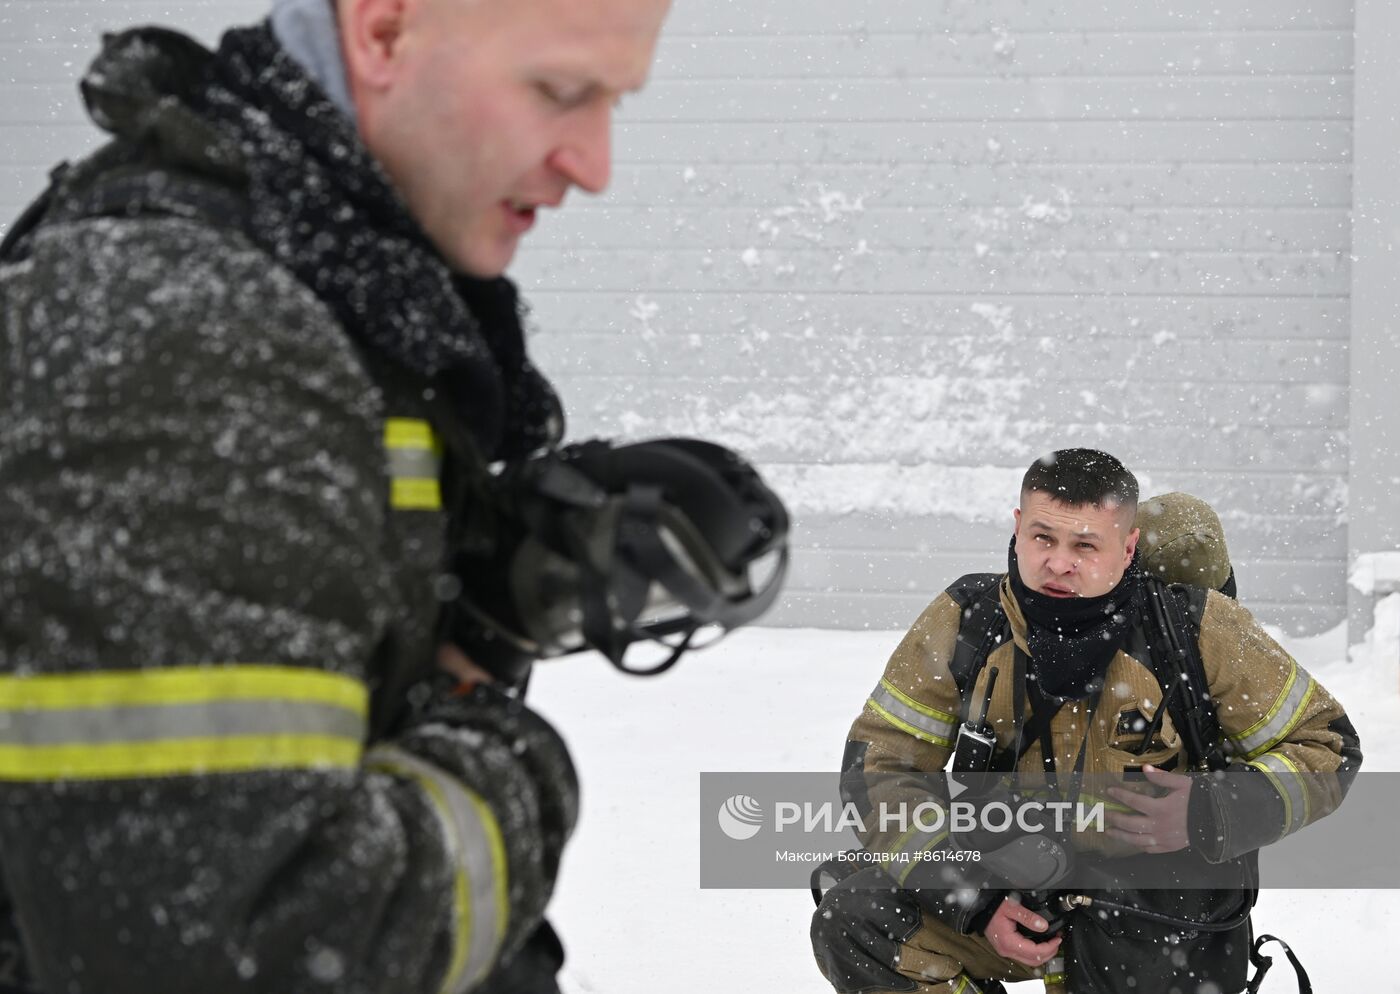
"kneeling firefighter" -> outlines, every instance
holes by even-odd
[[[963,576],[931,604],[900,644],[850,732],[843,764],[843,797],[865,812],[907,801],[912,791],[930,791],[928,774],[948,769],[954,798],[971,783],[1037,781],[1077,792],[1083,783],[1138,781],[1134,791],[1108,790],[1108,833],[1023,836],[997,844],[941,826],[882,825],[867,817],[866,848],[889,861],[853,872],[828,864],[813,876],[819,907],[810,929],[818,967],[840,994],[894,991],[946,994],[1002,990],[1000,981],[1042,978],[1050,992],[1256,990],[1270,961],[1253,942],[1249,917],[1257,889],[1257,850],[1335,809],[1361,762],[1358,738],[1340,705],[1269,637],[1233,598],[1234,581],[1219,520],[1203,501],[1173,493],[1137,505],[1136,480],[1112,456],[1091,450],[1063,450],[1034,464],[1025,476],[1007,573]],[[1133,888],[1115,868],[1175,859],[1212,868],[1210,889]],[[940,856],[975,849],[979,862],[957,862]],[[1230,779],[1182,775],[1186,771],[1226,771]]]

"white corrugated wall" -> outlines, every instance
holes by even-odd
[[[1072,443],[1108,447],[1159,489],[1185,488],[1209,498],[1224,515],[1245,598],[1265,618],[1312,631],[1341,620],[1344,600],[1352,6],[1345,2],[1206,3],[994,2],[680,2],[665,37],[651,88],[622,109],[615,188],[603,201],[559,214],[537,237],[519,272],[537,306],[540,354],[563,388],[579,433],[698,433],[737,444],[783,481],[799,513],[794,581],[777,618],[790,624],[902,627],[956,574],[1003,564],[1019,473],[1038,452]]]
[[[1072,443],[1103,446],[1122,456],[1154,489],[1185,488],[1209,498],[1225,518],[1245,600],[1267,619],[1311,631],[1341,620],[1345,593],[1353,5],[1339,0],[1156,4],[782,0],[678,0],[648,92],[624,102],[618,121],[614,188],[601,200],[578,199],[533,234],[515,272],[535,307],[537,353],[570,405],[574,435],[697,433],[739,446],[781,482],[798,515],[792,590],[773,618],[784,624],[903,627],[953,575],[1001,563],[1020,471],[1040,451]],[[262,3],[6,0],[0,12],[0,212],[9,218],[40,185],[45,165],[90,145],[71,82],[91,55],[97,30],[145,20],[194,27],[207,41],[217,25],[260,15]]]

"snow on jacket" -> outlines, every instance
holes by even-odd
[[[518,328],[480,328],[453,289],[453,278],[404,216],[351,130],[259,28],[229,35],[258,69],[211,89],[221,60],[174,33],[149,30],[113,37],[83,85],[95,118],[118,139],[63,175],[42,220],[0,266],[0,906],[0,938],[24,947],[5,982],[55,994],[167,991],[463,992],[479,984],[540,922],[577,809],[576,778],[563,742],[542,718],[490,688],[457,698],[435,688],[433,659],[450,535],[467,512],[464,463],[443,438],[473,436],[486,456],[505,453],[523,397],[547,413],[552,396],[524,362]],[[310,224],[256,226],[343,180],[351,190],[330,243]],[[315,122],[342,175],[270,154],[304,136],[267,131]],[[362,245],[364,279],[398,279],[398,288],[444,288],[406,300],[344,276],[350,244]],[[394,327],[412,328],[414,352],[391,356]],[[478,406],[442,402],[463,382]],[[344,222],[380,211],[385,230]],[[297,270],[313,248],[323,269]],[[458,316],[457,338],[439,335]]]

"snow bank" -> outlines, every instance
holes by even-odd
[[[1379,592],[1386,592],[1400,589],[1400,551],[1359,554],[1348,580],[1350,585],[1363,594],[1369,595]]]
[[[686,660],[668,676],[655,680],[624,679],[600,659],[584,657],[542,665],[531,689],[531,699],[559,725],[572,744],[583,782],[583,820],[565,863],[553,917],[570,952],[563,985],[567,994],[693,994],[738,990],[775,990],[811,994],[829,991],[812,962],[807,935],[812,900],[804,891],[702,891],[698,886],[698,784],[700,771],[836,769],[849,727],[901,633],[750,629]],[[1271,891],[1261,894],[1255,927],[1285,938],[1300,955],[1319,990],[1400,991],[1400,983],[1381,970],[1382,957],[1400,928],[1400,895],[1391,891]],[[1400,704],[1393,668],[1345,663],[1345,638],[1340,628],[1310,639],[1283,641],[1346,706],[1361,735],[1367,768],[1400,770]],[[1400,597],[1387,600],[1385,639],[1400,636]],[[1292,990],[1286,966],[1276,966],[1264,990]]]

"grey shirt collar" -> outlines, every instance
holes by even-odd
[[[333,104],[353,121],[357,118],[347,82],[334,7],[335,0],[274,0],[270,21],[273,34],[282,47],[325,92]]]

